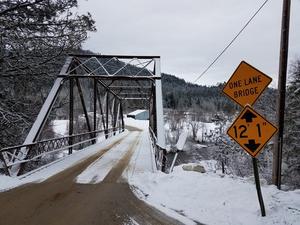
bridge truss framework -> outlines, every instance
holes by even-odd
[[[165,143],[161,81],[160,60],[160,56],[135,56],[84,54],[70,54],[66,60],[65,63],[55,81],[53,86],[40,111],[37,118],[22,145],[5,148],[0,150],[0,163],[2,160],[3,168],[8,175],[17,175],[21,173],[25,164],[44,155],[46,153],[68,149],[69,154],[72,154],[73,148],[84,143],[88,143],[95,144],[98,134],[103,134],[106,138],[119,132],[123,132],[125,127],[124,120],[124,103],[131,101],[139,101],[144,102],[149,111],[149,129],[158,169],[165,171]],[[43,140],[39,140],[40,136],[52,109],[64,85],[68,85],[69,97],[69,117],[68,136]],[[74,101],[76,93],[80,100],[81,106],[83,113],[87,132],[74,134]],[[90,99],[90,112],[89,112],[82,84],[83,80],[88,80],[92,84],[92,99]]]

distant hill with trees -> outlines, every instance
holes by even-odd
[[[211,86],[199,85],[186,82],[184,79],[181,79],[173,75],[165,74],[163,72],[162,76],[163,96],[163,100],[164,108],[176,109],[185,110],[200,110],[204,112],[215,112],[222,111],[230,114],[236,111],[237,107],[234,103],[222,94],[222,90],[224,83],[215,86]]]

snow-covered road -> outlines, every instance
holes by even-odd
[[[42,224],[47,225],[61,224],[68,225],[80,225],[99,224],[110,225],[119,224],[183,224],[176,220],[147,205],[144,201],[139,200],[133,193],[129,185],[126,180],[135,173],[140,173],[153,171],[153,160],[151,157],[151,150],[147,134],[145,131],[132,131],[125,134],[121,135],[108,142],[96,151],[93,151],[95,146],[87,150],[90,154],[85,153],[84,156],[72,156],[77,159],[77,163],[70,163],[71,158],[68,159],[68,166],[65,165],[62,171],[57,174],[59,165],[63,165],[63,160],[47,167],[33,174],[23,178],[23,182],[31,176],[37,177],[37,173],[42,173],[49,178],[40,183],[32,183],[0,193],[0,225],[14,225],[18,224],[27,225],[38,225]],[[144,158],[144,162],[138,162],[140,157]],[[140,166],[144,163],[147,166]],[[53,175],[55,170],[57,175]]]

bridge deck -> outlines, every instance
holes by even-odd
[[[136,198],[126,180],[120,178],[123,172],[123,178],[127,178],[142,167],[135,161],[138,154],[145,154],[141,147],[146,140],[146,131],[131,131],[128,135],[120,140],[115,142],[110,146],[84,160],[79,163],[40,183],[30,184],[16,188],[6,192],[0,193],[0,204],[2,208],[0,212],[1,224],[9,225],[11,224],[38,225],[43,224],[47,225],[62,224],[82,225],[97,224],[134,224],[134,221],[139,224],[180,224],[180,223],[149,206],[142,201]],[[122,146],[126,146],[120,160],[115,164],[105,177],[102,182],[95,184],[79,184],[75,182],[76,178],[80,174],[90,165],[98,159],[99,163],[111,151],[115,151],[117,145]]]

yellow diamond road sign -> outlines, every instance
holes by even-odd
[[[247,63],[242,61],[233,74],[223,89],[223,92],[237,103],[243,107],[248,104],[253,105],[254,103],[264,90],[269,84],[273,79],[262,72]]]
[[[227,134],[233,139],[248,153],[253,157],[255,157],[258,155],[265,145],[277,131],[277,129],[274,125],[269,122],[262,116],[249,106],[246,106],[228,130]]]

